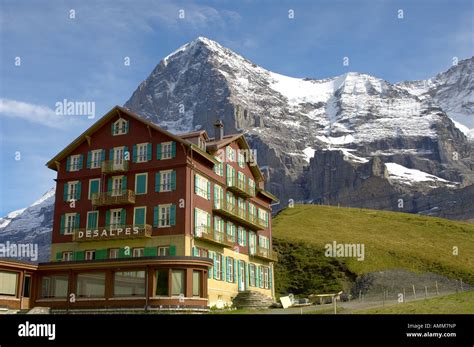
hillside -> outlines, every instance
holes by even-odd
[[[279,262],[276,266],[277,292],[311,293],[310,287],[320,292],[340,288],[347,289],[348,282],[352,282],[357,276],[382,270],[402,269],[418,273],[429,272],[445,276],[452,279],[461,279],[466,283],[474,284],[474,224],[452,221],[438,218],[383,211],[312,205],[297,205],[281,211],[273,221],[274,246],[279,255]],[[324,246],[334,242],[364,244],[365,256],[363,261],[359,261],[355,258],[329,258],[324,256]],[[458,247],[459,255],[453,255],[453,247]],[[320,277],[312,280],[312,274]]]

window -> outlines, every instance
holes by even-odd
[[[144,255],[144,248],[133,248],[132,251],[132,257],[143,257]]]
[[[68,275],[64,274],[57,274],[53,275],[49,275],[41,277],[41,298],[67,298],[68,290]]]
[[[192,295],[195,297],[201,297],[201,293],[202,273],[201,271],[193,271],[193,291]]]
[[[238,154],[238,163],[239,167],[244,168],[245,168],[245,157],[243,153],[239,149]]]
[[[77,296],[85,298],[100,298],[105,297],[105,273],[101,272],[92,272],[90,273],[79,273],[77,276]]]
[[[176,217],[176,205],[171,204],[168,204],[164,205],[159,205],[155,207],[154,218],[154,226],[159,227],[166,227],[173,226],[175,225]]]
[[[224,196],[224,192],[223,188],[219,185],[215,184],[214,187],[214,208],[223,208],[224,202],[223,200]]]
[[[147,181],[148,173],[141,173],[135,175],[135,193],[136,195],[145,194],[147,193]]]
[[[110,248],[108,251],[108,258],[111,259],[115,259],[119,258],[119,250],[121,249],[117,248]]]
[[[240,227],[238,227],[238,244],[241,246],[246,246],[246,230],[244,228]]]
[[[195,208],[195,235],[197,236],[201,236],[203,232],[204,233],[209,233],[210,229],[210,214],[198,208]]]
[[[172,296],[177,296],[185,293],[185,270],[172,270]]]
[[[155,295],[158,296],[169,296],[169,271],[168,269],[164,269],[162,270],[157,270],[156,273],[156,290]]]
[[[220,157],[216,156],[214,157],[218,162],[219,160],[219,163],[214,165],[214,171],[217,175],[222,176],[223,176],[223,166],[224,166]]]
[[[173,152],[173,146],[173,142],[166,142],[161,144],[161,158],[158,159],[170,159],[174,157]]]
[[[257,211],[255,205],[251,203],[249,203],[248,206],[248,214],[249,220],[253,221],[251,222],[256,222],[257,216]]]
[[[236,226],[232,223],[231,222],[227,222],[226,230],[227,232],[227,239],[230,241],[235,242],[236,228]]]
[[[18,274],[13,272],[8,272],[0,271],[0,295],[16,296],[17,285],[18,281]]]
[[[127,134],[129,126],[128,121],[122,118],[121,118],[112,124],[112,135],[114,136]]]
[[[256,241],[256,236],[255,232],[250,232],[249,230],[249,251],[251,255],[254,255],[256,252],[256,246],[257,248]]]
[[[229,146],[226,147],[226,151],[227,161],[230,162],[235,162],[235,150]]]
[[[248,179],[248,186],[249,190],[252,195],[255,195],[255,181],[253,179],[249,178]]]
[[[229,282],[233,283],[234,281],[234,259],[230,257],[227,257],[227,266],[226,270],[227,282]]]
[[[124,146],[118,146],[120,147],[115,147],[111,149],[110,148],[109,156],[109,160],[113,161],[112,162],[112,166],[111,169],[118,171],[122,171],[127,169],[128,168],[128,164],[129,156],[128,148]]]
[[[266,289],[270,288],[269,287],[269,268],[267,267],[262,267],[263,273],[263,287]]]
[[[240,198],[238,200],[238,215],[242,218],[246,218],[246,204],[244,199]]]
[[[92,169],[100,168],[102,162],[105,158],[105,150],[101,149],[90,151],[88,153],[87,164],[87,168]]]
[[[256,286],[256,272],[255,265],[253,264],[249,264],[249,282],[250,286]]]
[[[85,253],[85,260],[93,260],[95,259],[96,251],[94,250],[86,250]]]
[[[66,170],[70,172],[78,171],[82,169],[83,155],[81,154],[77,154],[79,155],[73,155],[68,157],[67,160],[66,167],[67,165]]]
[[[235,197],[232,192],[228,192],[230,191],[226,192],[227,207],[231,209],[234,209],[236,204]]]
[[[260,224],[265,226],[266,227],[270,226],[269,225],[268,212],[260,208],[258,208],[258,216],[259,222]]]
[[[122,225],[122,209],[114,209],[110,210],[110,223],[109,223],[112,228],[116,228]]]
[[[145,271],[129,271],[125,272],[116,272],[114,277],[114,297],[129,297],[138,296],[143,297],[145,294]]]
[[[222,255],[218,253],[217,253],[214,261],[215,271],[215,275],[216,273],[215,279],[220,280],[222,279]]]
[[[145,225],[146,223],[146,207],[135,207],[134,210],[134,217],[133,224],[136,225]]]
[[[208,252],[207,250],[203,248],[195,247],[195,256],[200,257],[202,257],[207,258],[208,256]]]
[[[269,238],[261,235],[259,235],[259,247],[266,249],[269,249],[270,247],[270,245]]]
[[[215,216],[214,219],[214,228],[215,232],[222,233],[220,234],[224,233],[224,220],[221,218],[217,216]]]
[[[108,190],[111,194],[111,196],[122,196],[125,192],[125,190],[127,186],[127,177],[122,175],[120,176],[114,176],[108,179]]]
[[[237,183],[239,188],[244,189],[245,191],[246,185],[246,179],[245,174],[239,171],[237,177],[238,177],[238,181]]]
[[[208,200],[210,200],[210,184],[209,180],[205,178],[198,174],[195,174],[195,192],[197,195],[202,197]]]
[[[146,162],[151,159],[151,143],[142,143],[133,146],[133,162],[139,163]]]
[[[172,182],[173,170],[170,170],[166,171],[161,171],[160,174],[160,191],[171,191],[172,189]]]
[[[88,212],[87,213],[87,222],[86,224],[87,230],[96,230],[98,227],[98,219],[99,211],[90,211]]]
[[[89,184],[88,199],[91,200],[94,196],[94,194],[98,194],[100,191],[100,181],[102,181],[98,178],[96,179],[91,179],[89,180]]]
[[[166,256],[170,255],[169,251],[170,247],[168,246],[162,246],[158,247],[158,256]]]
[[[66,198],[64,200],[69,202],[70,201],[74,200],[75,201],[80,200],[81,192],[81,182],[77,181],[72,181],[65,184],[65,190],[66,194],[64,198]]]
[[[227,174],[226,181],[228,186],[233,186],[235,183],[235,168],[228,164],[226,166],[226,176]]]
[[[23,290],[23,297],[28,298],[30,297],[31,285],[31,276],[27,275],[24,277]]]
[[[64,232],[62,232],[66,235],[69,235],[73,233],[74,231],[74,229],[78,228],[76,219],[78,214],[76,213],[68,213],[64,215],[66,216],[65,217]]]
[[[65,251],[67,252],[62,252],[62,261],[72,261],[73,259],[73,252],[69,251]]]

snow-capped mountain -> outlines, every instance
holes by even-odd
[[[28,207],[8,214],[5,218],[0,218],[0,243],[4,244],[8,241],[11,243],[29,243],[38,244],[38,261],[48,261],[50,248],[52,224],[54,207],[54,201],[55,189],[53,188],[46,192],[43,196]]]
[[[456,219],[474,219],[474,145],[466,136],[474,129],[473,100],[473,58],[467,59],[429,80],[393,84],[376,77],[354,72],[322,80],[294,78],[266,70],[214,41],[200,37],[164,58],[133,94],[124,106],[147,119],[176,133],[205,128],[212,137],[214,121],[218,118],[223,119],[226,133],[244,132],[252,147],[257,150],[257,161],[267,177],[267,188],[283,201],[275,209],[286,207],[288,200],[392,210],[433,215]],[[27,209],[13,212],[0,220],[0,241],[37,242],[41,244],[41,261],[48,260],[54,201],[52,189]]]

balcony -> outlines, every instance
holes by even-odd
[[[89,241],[108,240],[133,239],[140,238],[148,238],[152,236],[152,226],[147,224],[142,225],[120,225],[100,227],[94,230],[86,228],[75,229],[73,233],[73,240],[77,242]]]
[[[127,160],[115,161],[117,160],[107,160],[102,162],[101,170],[103,174],[118,173],[124,172],[128,171],[129,167],[129,161]]]
[[[213,230],[207,226],[197,226],[195,232],[195,238],[201,240],[215,244],[221,246],[232,248],[234,243],[230,240],[227,239],[227,235],[223,232],[218,232]]]
[[[258,247],[257,249],[252,252],[251,250],[250,253],[250,257],[259,258],[264,260],[276,262],[277,260],[277,254],[271,250],[266,248]]]
[[[238,207],[237,205],[228,203],[226,200],[216,200],[213,209],[214,213],[220,214],[226,217],[231,219],[236,222],[247,227],[252,230],[260,230],[266,228],[264,220],[257,217],[256,215],[247,213],[244,209]]]
[[[239,180],[234,177],[230,183],[231,184],[227,186],[227,190],[231,191],[237,195],[238,195],[245,198],[255,197],[255,187],[252,187],[248,185],[245,181]]]
[[[92,196],[92,205],[96,207],[105,206],[119,205],[130,204],[135,204],[135,195],[134,191],[130,190],[111,190],[113,191],[94,193]]]

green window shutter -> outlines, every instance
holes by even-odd
[[[169,251],[170,256],[176,256],[176,247],[177,246],[171,245],[170,244]]]
[[[107,185],[107,191],[110,192],[112,191],[112,178],[108,178]]]
[[[145,223],[145,208],[136,208],[135,211],[135,219],[134,217],[135,223],[133,224],[138,225],[144,225]]]
[[[153,144],[149,143],[147,145],[147,161],[150,161],[152,158],[152,145]]]
[[[171,226],[175,226],[176,224],[176,205],[174,204],[173,203],[170,207],[170,224]]]
[[[66,172],[69,172],[70,170],[70,157],[67,157],[66,164]]]
[[[81,198],[82,184],[80,181],[77,183],[76,196],[76,200],[80,200]]]
[[[160,192],[161,178],[160,172],[156,172],[155,175],[155,192]]]
[[[157,247],[145,247],[144,252],[144,256],[157,256]]]
[[[195,174],[194,179],[195,177],[194,182],[194,192],[197,193],[198,191],[198,186],[199,178],[197,174]]]
[[[212,267],[208,269],[208,278],[211,279],[212,279],[213,275],[213,266],[210,266]],[[208,251],[208,257],[209,259],[213,259],[212,255],[212,251]]]
[[[127,146],[124,146],[123,159],[125,160],[129,160],[130,158],[130,156],[129,151]]]
[[[171,190],[174,191],[176,190],[176,170],[173,170],[171,173]]]
[[[126,212],[125,208],[122,208],[121,213],[121,225],[126,225]]]
[[[193,256],[198,257],[199,257],[199,251],[197,247],[194,247],[192,248],[193,252]]]
[[[214,202],[213,206],[216,207],[217,207],[218,199],[218,187],[215,183],[214,188]]]
[[[269,289],[273,288],[272,287],[272,268],[270,267],[268,268],[269,278]]]
[[[136,190],[137,188],[136,193],[139,194],[144,194],[146,191],[146,184],[147,176],[142,174],[136,174]]]
[[[255,285],[256,287],[260,287],[259,282],[260,284],[259,275],[259,267],[257,266],[255,266]]]
[[[210,181],[207,181],[207,200],[210,200],[211,198],[211,185]]]
[[[113,122],[111,125],[111,131],[112,135],[115,135],[115,127]]]
[[[131,122],[127,121],[124,123],[125,133],[128,133],[129,131],[129,123]]]
[[[245,284],[246,282],[246,288],[249,288],[249,264],[244,262],[245,270],[245,275],[246,279]]]
[[[74,253],[74,260],[79,261],[81,261],[85,259],[85,251],[78,251]]]
[[[65,183],[64,186],[63,197],[63,199],[66,203],[68,200],[68,183]]]
[[[230,269],[230,265],[229,265],[232,260],[229,256],[225,257],[226,261],[225,264],[226,262],[226,281],[229,282],[230,282],[230,274],[231,276]]]
[[[80,226],[80,214],[78,213],[76,213],[75,220],[75,227],[77,230]]]
[[[233,282],[236,283],[237,281],[238,270],[237,272],[238,263],[237,259],[234,259],[234,267],[233,278]]]
[[[61,261],[62,259],[62,252],[56,252],[56,261]]]
[[[114,158],[114,150],[112,147],[109,151],[109,159],[111,162]]]
[[[95,257],[95,259],[101,260],[106,259],[108,258],[107,249],[98,249],[100,250],[96,250]]]
[[[108,210],[107,209],[106,214],[105,226],[109,226],[110,224],[110,210]]]
[[[98,193],[99,191],[99,181],[95,180],[90,182],[90,195],[92,199],[93,194]]]
[[[83,167],[83,154],[80,154],[79,157],[78,167],[80,171]]]
[[[239,261],[237,261],[237,274],[236,278],[237,277],[238,288],[240,291],[241,287],[240,288],[241,281],[241,272],[240,270],[241,266],[241,262]]]
[[[93,213],[87,213],[87,229],[91,230],[95,228],[96,226],[96,212],[91,212]]]
[[[154,212],[153,225],[154,227],[158,227],[159,213],[159,205],[154,207]]]
[[[134,143],[132,151],[132,162],[135,163],[137,162],[137,147]]]
[[[247,233],[245,229],[242,229],[243,233],[243,246],[246,246],[247,244]]]
[[[221,253],[219,256],[221,260],[221,280],[225,282],[226,280],[226,274],[227,272],[225,258]]]
[[[124,192],[127,188],[127,176],[123,175],[125,176],[122,176],[122,189]]]
[[[216,267],[217,258],[218,254],[215,252],[213,252],[214,267],[214,271],[213,278],[216,279],[217,279],[217,265]],[[222,264],[221,265],[222,267]]]
[[[176,142],[173,141],[171,145],[171,157],[174,158],[176,157]]]
[[[157,160],[161,160],[162,156],[162,149],[161,144],[157,144]]]
[[[105,149],[102,149],[101,154],[101,162],[105,161],[106,157],[106,153]]]
[[[240,245],[242,242],[242,234],[241,229],[239,226],[237,234],[238,244]]]
[[[230,186],[232,182],[231,177],[230,169],[230,165],[228,164],[226,164],[226,181],[228,186]]]
[[[89,170],[91,166],[92,153],[93,152],[89,151],[87,153],[87,161],[86,166]]]
[[[210,230],[211,226],[211,218],[210,214],[207,214],[207,226]]]
[[[60,234],[63,235],[64,235],[65,229],[65,215],[61,215],[60,224]]]
[[[198,234],[197,233],[197,210],[195,207],[194,212],[194,235]]]

